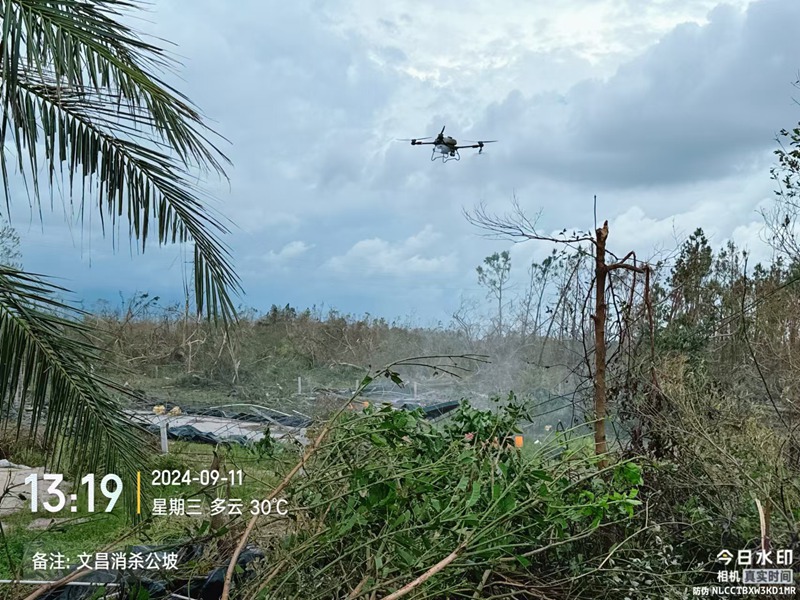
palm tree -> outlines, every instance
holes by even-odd
[[[2,122],[0,126],[0,163],[7,211],[20,191],[11,189],[10,169],[18,170],[29,198],[40,207],[41,188],[51,189],[57,176],[68,178],[67,192],[82,212],[98,210],[103,224],[113,227],[127,214],[130,235],[143,249],[154,231],[159,244],[191,242],[194,246],[194,301],[198,312],[226,325],[236,320],[231,295],[241,290],[227,250],[218,237],[228,231],[202,202],[200,190],[190,181],[190,174],[200,169],[225,176],[223,165],[229,161],[208,138],[213,133],[187,98],[157,77],[176,64],[162,48],[145,41],[123,22],[126,14],[141,8],[137,0],[0,0],[0,39]],[[87,336],[90,332],[80,311],[56,299],[64,290],[18,268],[0,265],[0,427],[25,431],[22,415],[29,411],[34,432],[42,427],[51,463],[82,471],[87,468],[130,474],[141,467],[141,445],[136,432],[119,411],[118,396],[124,389],[95,373],[91,365],[102,359]]]

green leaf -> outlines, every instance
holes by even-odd
[[[410,511],[406,510],[400,514],[397,518],[395,518],[391,525],[392,529],[396,529],[401,527],[411,519],[411,515]]]
[[[474,481],[472,485],[471,493],[467,500],[465,507],[470,508],[476,504],[480,498],[481,486],[479,481]]]
[[[151,596],[148,590],[147,590],[143,588],[139,588],[136,592],[136,600],[151,600]]]
[[[639,485],[643,483],[643,479],[641,474],[641,470],[639,466],[630,462],[617,466],[617,474],[627,483],[631,485]]]
[[[530,566],[532,564],[530,560],[525,557],[521,555],[515,555],[515,559],[524,567],[526,568]]]
[[[499,502],[498,508],[501,514],[506,514],[514,510],[517,504],[515,496],[508,494]]]
[[[538,479],[544,481],[548,482],[552,482],[553,478],[544,470],[537,470],[535,469],[528,472],[530,477]]]
[[[499,483],[495,483],[492,488],[492,500],[495,501],[500,497],[503,491],[503,486]]]
[[[342,536],[349,532],[354,526],[359,518],[357,513],[353,513],[350,517],[341,524],[337,531],[338,535]]]
[[[382,447],[388,446],[388,441],[382,436],[376,433],[370,434],[370,438],[375,445]]]
[[[416,565],[417,559],[411,554],[400,546],[397,546],[395,549],[397,553],[402,560],[404,568],[412,568]]]

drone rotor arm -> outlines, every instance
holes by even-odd
[[[456,148],[478,148],[478,154],[482,153],[485,144],[497,142],[499,140],[482,140],[478,141],[464,140],[470,142],[470,145],[460,146]]]
[[[407,138],[397,139],[397,141],[406,142],[410,142],[412,146],[413,145],[419,145],[423,143],[422,140],[427,140],[434,139],[431,137],[421,137],[419,138]]]

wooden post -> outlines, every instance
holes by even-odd
[[[162,417],[160,421],[160,426],[161,448],[162,454],[168,454],[168,437],[167,433],[168,429],[168,417]]]
[[[417,382],[414,382],[413,385],[413,396],[415,400],[417,397]]]
[[[298,375],[297,382],[297,390],[298,395],[302,394],[302,378],[299,376]]]

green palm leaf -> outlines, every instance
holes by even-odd
[[[37,276],[12,268],[0,266],[0,358],[0,411],[4,431],[15,425],[17,435],[24,431],[43,432],[49,465],[68,469],[78,476],[90,469],[117,473],[126,481],[130,501],[136,472],[145,462],[142,439],[143,431],[125,418],[115,394],[128,394],[122,387],[92,372],[93,365],[102,364],[103,359],[87,337],[90,329],[79,320],[83,313],[57,300],[54,295],[65,290],[44,282]]]
[[[14,147],[19,171],[30,176],[33,196],[39,201],[39,168],[46,167],[51,188],[56,172],[68,174],[70,197],[80,193],[82,211],[88,199],[112,225],[126,215],[132,236],[144,247],[156,221],[158,244],[194,241],[195,299],[197,310],[228,323],[236,317],[230,294],[241,290],[231,265],[229,251],[218,238],[229,231],[201,200],[201,194],[190,178],[191,169],[212,170],[224,175],[222,163],[229,161],[209,140],[201,116],[182,95],[161,81],[155,73],[174,64],[161,48],[145,42],[119,20],[123,11],[138,7],[138,3],[112,0],[0,0],[3,25],[0,41],[3,117],[0,127],[0,143]],[[0,158],[7,204],[10,200],[8,158],[4,152]]]
[[[104,234],[108,225],[114,232],[126,218],[130,235],[144,248],[155,231],[158,244],[193,242],[194,248],[194,281],[196,310],[227,325],[237,318],[230,295],[241,290],[226,247],[219,239],[228,232],[222,221],[205,204],[195,181],[198,171],[224,173],[223,165],[230,162],[209,139],[213,133],[187,98],[159,79],[159,73],[176,65],[160,47],[144,41],[122,21],[127,13],[142,7],[138,2],[121,0],[0,0],[0,101],[2,105],[0,171],[8,210],[13,197],[10,172],[19,170],[28,193],[41,208],[42,188],[54,189],[57,177],[68,180],[67,190],[71,200],[79,199],[80,212],[99,211]],[[140,432],[123,417],[117,397],[124,389],[97,374],[90,367],[103,359],[91,344],[82,313],[55,299],[64,290],[20,270],[0,265],[0,428],[43,430],[52,464],[117,473],[130,479],[143,462]]]

